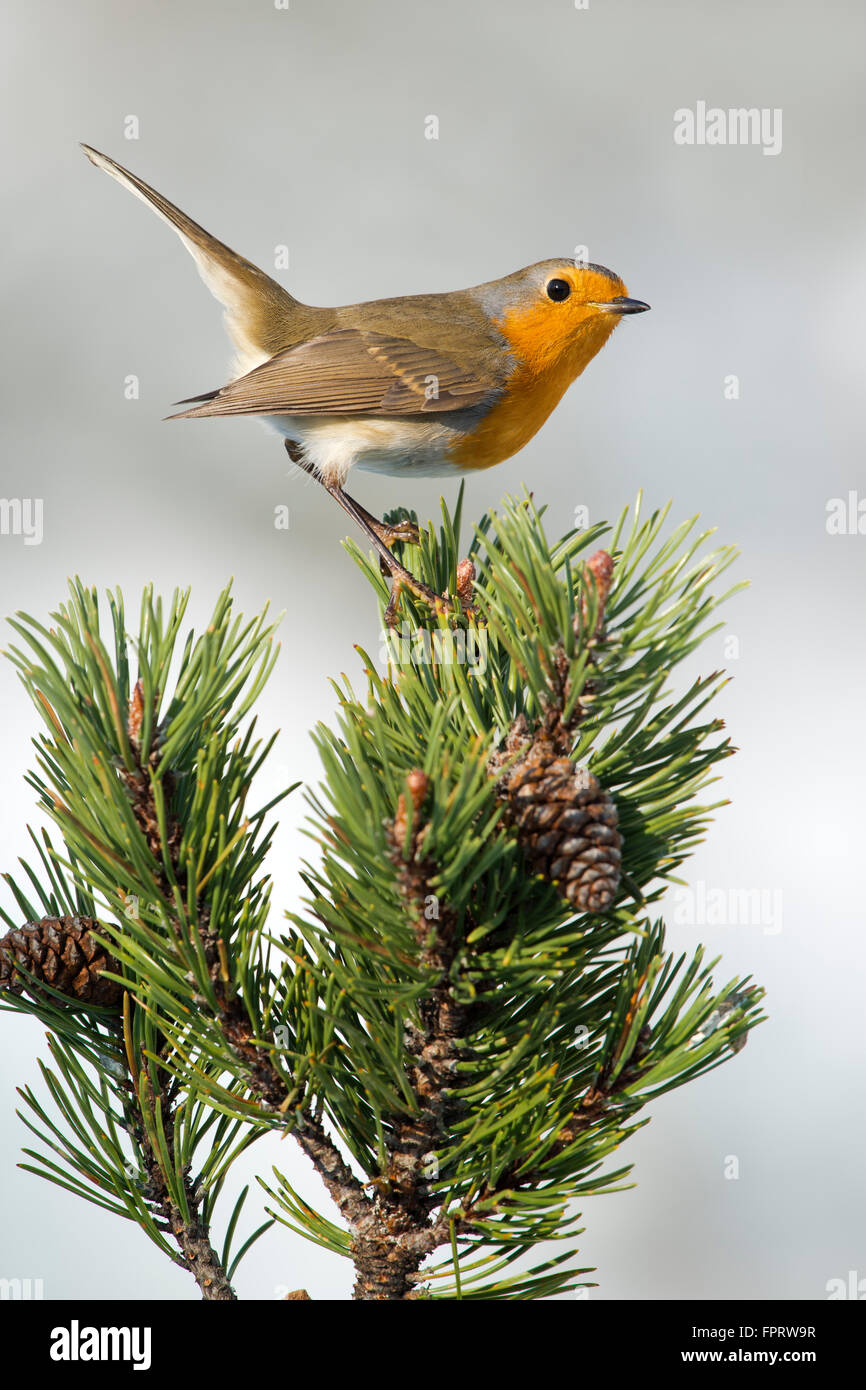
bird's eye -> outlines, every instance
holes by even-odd
[[[568,298],[571,292],[571,285],[566,281],[559,278],[554,278],[547,283],[546,290],[548,297],[555,302],[559,302]]]

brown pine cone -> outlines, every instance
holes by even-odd
[[[119,1008],[123,992],[123,987],[113,980],[100,978],[105,968],[119,973],[119,964],[90,934],[101,925],[91,918],[63,916],[44,918],[9,931],[0,940],[0,988],[16,992],[39,993],[33,982],[21,973],[20,966],[37,980],[43,981],[75,1002]]]
[[[557,753],[552,743],[538,738],[504,777],[501,789],[509,804],[509,817],[532,870],[548,879],[578,912],[604,912],[614,903],[619,885],[622,843],[615,804],[593,774]]]

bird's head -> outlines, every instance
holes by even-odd
[[[617,275],[602,266],[569,259],[543,261],[487,286],[486,305],[496,326],[505,337],[513,354],[533,372],[555,371],[575,378],[599,350],[623,317],[650,309],[648,304],[628,297],[626,286]]]

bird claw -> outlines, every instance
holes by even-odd
[[[384,558],[380,556],[380,567],[383,575],[392,579],[392,590],[385,612],[386,626],[395,627],[401,593],[405,588],[426,603],[437,615],[457,612],[454,602],[445,594],[439,595],[415,578],[397,561],[392,568]],[[477,622],[479,614],[473,601],[474,595],[475,566],[471,560],[463,559],[457,567],[457,596],[460,607],[459,611],[471,622]]]
[[[384,613],[384,620],[387,627],[397,627],[397,617],[401,595],[405,589],[415,597],[428,605],[437,615],[454,612],[454,606],[448,598],[435,592],[420,581],[416,579],[400,566],[398,570],[389,570],[392,585],[389,600]],[[388,573],[388,568],[383,560],[382,565],[383,572]]]
[[[420,529],[416,524],[407,520],[396,523],[378,522],[374,528],[382,541],[387,545],[397,542],[407,543],[418,546],[420,539]]]

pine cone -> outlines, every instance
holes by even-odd
[[[16,966],[25,969],[37,980],[43,981],[75,1002],[118,1007],[123,993],[122,986],[112,980],[100,978],[104,969],[119,972],[119,964],[90,934],[101,925],[92,918],[63,916],[44,918],[9,931],[0,941],[0,988],[19,993],[25,990],[36,993],[33,983]]]
[[[552,743],[538,738],[505,776],[501,789],[509,804],[509,817],[532,870],[548,879],[578,912],[601,912],[607,910],[615,899],[619,887],[622,839],[617,827],[617,812],[614,802],[593,774],[558,753]]]

